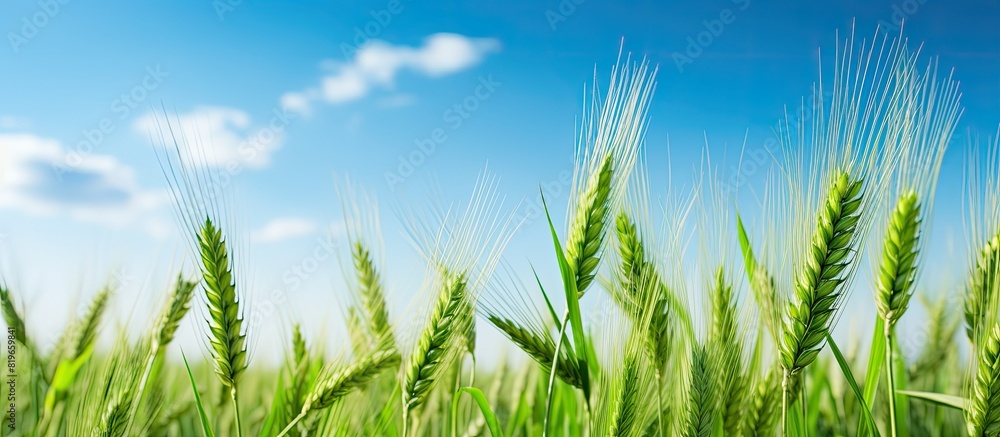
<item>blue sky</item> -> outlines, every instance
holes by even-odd
[[[386,216],[387,249],[401,267],[388,269],[401,301],[412,295],[410,277],[419,273],[418,259],[392,223],[392,206],[399,199],[419,205],[433,177],[448,200],[465,199],[484,165],[502,177],[501,189],[513,200],[534,199],[540,182],[557,188],[572,166],[574,123],[579,119],[585,89],[597,73],[605,82],[621,48],[661,66],[647,140],[653,182],[666,184],[668,135],[676,183],[688,182],[707,141],[724,177],[731,176],[745,135],[750,148],[765,141],[785,105],[796,105],[817,77],[818,48],[826,57],[855,21],[858,37],[871,35],[879,24],[895,33],[902,17],[912,45],[922,42],[925,56],[939,56],[942,71],[953,68],[962,88],[965,113],[942,173],[937,209],[959,210],[966,131],[993,135],[1000,117],[1000,2],[916,0],[827,2],[765,2],[757,0],[719,0],[686,4],[678,2],[578,0],[453,2],[381,1],[349,2],[122,2],[45,0],[2,3],[0,23],[7,44],[0,48],[0,250],[4,259],[2,275],[24,298],[30,321],[54,341],[61,319],[108,280],[123,283],[119,312],[141,322],[188,251],[176,234],[162,176],[147,132],[153,113],[163,109],[212,141],[220,164],[238,163],[232,184],[255,268],[254,281],[262,289],[282,285],[282,277],[316,250],[327,227],[337,228],[341,216],[334,190],[335,175],[347,175],[377,193]],[[315,328],[337,324],[336,296],[343,287],[336,261],[326,261],[295,292],[279,318],[303,320]],[[533,221],[520,231],[509,248],[508,258],[549,261],[552,252],[541,224]],[[962,254],[963,219],[956,212],[936,216],[933,247]],[[562,218],[566,189],[553,193],[556,216]],[[253,157],[243,153],[246,143],[254,147]],[[550,267],[542,277],[555,278]]]

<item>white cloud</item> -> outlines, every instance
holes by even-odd
[[[225,107],[196,107],[190,112],[164,118],[154,113],[149,113],[139,118],[133,125],[134,130],[144,135],[150,134],[154,138],[161,138],[158,133],[161,129],[165,131],[167,122],[177,131],[182,146],[195,156],[203,156],[206,165],[221,167],[236,165],[252,168],[262,168],[270,164],[272,153],[281,147],[288,121],[276,114],[267,125],[257,126],[253,124],[250,116],[243,110]]]
[[[397,74],[404,70],[411,70],[432,77],[438,77],[464,70],[478,64],[488,54],[499,50],[500,42],[489,38],[472,38],[450,33],[439,33],[427,37],[421,47],[395,46],[376,39],[360,48],[351,62],[332,65],[333,72],[322,78],[318,87],[299,91],[285,93],[281,98],[283,108],[309,115],[311,102],[322,100],[330,104],[339,104],[361,99],[374,87],[392,88]]]
[[[148,218],[148,213],[166,203],[168,199],[165,192],[140,189],[133,169],[109,155],[90,154],[84,157],[69,154],[58,141],[24,133],[16,134],[0,134],[0,208],[16,209],[34,215],[52,215],[65,214],[79,220],[121,225]]]
[[[271,243],[308,235],[312,233],[316,230],[316,223],[308,219],[294,218],[277,218],[270,221],[260,228],[251,232],[251,239],[256,242],[267,243]]]

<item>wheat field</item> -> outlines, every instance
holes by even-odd
[[[647,61],[623,55],[615,67],[602,69],[576,135],[575,170],[565,220],[551,216],[543,196],[544,219],[551,236],[551,253],[530,259],[531,268],[559,270],[558,284],[516,272],[503,252],[521,224],[498,189],[498,176],[484,169],[462,206],[397,215],[424,262],[425,277],[407,281],[415,290],[391,290],[386,279],[387,265],[377,200],[349,180],[336,186],[348,231],[343,235],[349,280],[340,290],[348,335],[334,352],[317,343],[322,334],[291,326],[279,369],[256,363],[243,256],[233,202],[205,162],[165,113],[156,135],[173,146],[156,152],[194,271],[173,272],[157,313],[149,314],[144,332],[108,332],[110,301],[125,298],[106,286],[67,324],[57,344],[44,348],[34,336],[18,291],[0,282],[3,315],[7,328],[11,390],[18,393],[1,434],[21,436],[306,436],[826,436],[1000,436],[1000,146],[993,131],[970,144],[953,144],[962,109],[960,87],[949,72],[905,40],[877,31],[872,37],[837,39],[834,64],[822,66],[815,107],[791,107],[774,129],[781,145],[749,212],[737,208],[736,197],[752,194],[728,187],[707,157],[694,184],[656,196],[649,175],[662,164],[647,162],[645,136],[659,71]],[[963,206],[969,248],[964,279],[939,290],[924,280],[941,255],[926,249],[938,177],[946,153],[964,155],[968,181]],[[834,333],[848,302],[866,301],[878,311],[873,331],[838,345]],[[929,332],[915,357],[901,354],[896,328],[910,316]],[[502,360],[476,364],[477,333],[489,329],[505,337]],[[197,324],[204,354],[181,353],[173,341],[181,322]],[[414,295],[406,313],[393,312],[400,295]],[[98,345],[101,335],[117,339],[109,349]]]

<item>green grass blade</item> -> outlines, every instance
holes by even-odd
[[[788,415],[789,427],[789,436],[806,436],[804,429],[803,419],[800,414],[798,414],[794,411],[799,410],[799,404],[806,401],[800,395],[799,398],[793,405],[789,407]]]
[[[820,410],[819,406],[823,395],[831,389],[828,376],[823,366],[814,366],[811,370],[813,374],[809,379],[812,383],[808,387],[807,406],[815,406],[807,409],[806,422],[808,429],[817,429],[819,420]]]
[[[487,426],[490,432],[493,437],[503,437],[504,435],[503,431],[496,416],[491,408],[486,396],[479,389],[472,387],[464,387],[460,389],[460,393],[463,392],[472,396],[478,405],[486,421]]]
[[[543,195],[542,196],[543,207],[549,226],[554,245],[566,296],[568,314],[573,333],[574,345],[576,349],[579,369],[585,398],[589,404],[590,393],[587,345],[579,304],[579,296],[575,278],[566,258],[554,226]]]
[[[77,379],[81,367],[88,361],[92,354],[93,350],[93,343],[80,356],[73,359],[64,360],[59,363],[53,375],[52,384],[49,388],[44,403],[46,412],[52,412],[59,401],[65,394]]]
[[[537,273],[532,264],[531,266],[529,262],[530,267],[538,285],[543,297],[547,307],[553,320],[556,325],[556,330],[561,330],[561,323],[557,314],[552,305],[547,293],[544,288]]]
[[[892,339],[893,345],[893,360],[895,387],[897,393],[895,396],[897,437],[910,437],[910,432],[909,425],[910,419],[909,403],[905,396],[898,394],[898,392],[907,390],[908,370],[895,334]]]
[[[277,376],[277,384],[272,401],[271,407],[262,426],[261,434],[268,435],[274,435],[281,431],[278,421],[283,416],[285,408],[288,404],[288,400],[284,388],[284,375]]]
[[[969,400],[965,398],[958,396],[937,393],[903,390],[897,390],[897,394],[905,395],[909,397],[931,402],[935,404],[952,408],[962,411],[964,411],[968,408]]]
[[[193,392],[202,427],[203,435],[206,437],[214,437],[214,433],[212,429],[202,403],[201,397],[189,365],[185,355],[182,351],[182,356]]]
[[[883,368],[886,343],[884,332],[884,322],[881,317],[876,317],[876,323],[874,328],[867,369],[863,389],[864,404],[870,411],[874,406],[875,398],[878,386],[883,373]],[[859,434],[868,425],[862,417],[858,425]]]
[[[862,392],[858,386],[848,363],[831,335],[827,333],[827,341],[846,380],[856,397],[861,407],[862,418],[868,425],[874,435],[878,437],[879,433],[874,421],[871,411],[864,399]]]
[[[518,404],[507,425],[506,434],[511,436],[515,435],[516,431],[524,426],[529,418],[531,413],[531,409],[527,402],[525,394],[520,394]]]
[[[754,275],[756,271],[756,260],[740,215],[737,211],[737,224],[738,238],[747,276],[750,284],[757,284],[754,280]]]

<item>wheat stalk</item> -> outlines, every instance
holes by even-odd
[[[693,347],[692,354],[691,379],[690,392],[687,411],[688,421],[686,436],[691,437],[711,437],[716,415],[718,411],[718,386],[716,370],[713,361],[712,353],[707,346],[701,345]]]
[[[906,113],[915,99],[913,76],[916,57],[907,50],[905,41],[892,39],[877,29],[873,38],[856,45],[852,34],[842,45],[838,40],[832,76],[832,93],[825,93],[822,81],[814,87],[811,117],[806,117],[804,104],[798,121],[785,120],[778,136],[786,152],[786,166],[779,175],[787,181],[787,198],[773,206],[790,227],[781,237],[786,238],[793,255],[801,258],[796,264],[791,299],[786,308],[781,338],[778,343],[783,374],[783,430],[787,432],[787,408],[796,393],[789,393],[799,372],[815,360],[838,316],[838,310],[850,292],[860,250],[873,222],[875,209],[881,205],[906,147],[899,146],[915,132]]]
[[[998,282],[1000,282],[1000,233],[988,241],[981,249],[975,266],[972,271],[965,302],[965,309],[966,331],[970,341],[974,340],[986,321],[991,311],[995,306],[998,298]]]
[[[616,301],[634,321],[642,321],[645,317],[649,317],[646,348],[658,376],[662,373],[672,344],[673,326],[669,318],[671,310],[676,310],[677,305],[669,305],[671,292],[663,283],[656,267],[647,259],[643,242],[635,223],[623,212],[616,217],[615,228],[618,243],[617,247],[620,260],[617,275],[620,287],[609,287],[613,290],[620,288],[625,294],[618,293],[612,294]]]
[[[399,364],[401,357],[393,350],[379,349],[357,360],[348,366],[339,369],[335,371],[327,369],[326,374],[318,380],[306,398],[298,416],[292,420],[277,437],[285,436],[298,423],[310,413],[329,408],[345,396],[355,390],[363,389],[382,372]]]
[[[180,323],[191,307],[190,303],[194,290],[198,283],[193,281],[185,281],[182,276],[178,276],[174,290],[171,294],[166,308],[164,308],[157,324],[158,328],[153,337],[153,347],[154,353],[167,345],[172,341]]]
[[[649,390],[650,399],[639,401],[643,408],[654,407],[656,415],[649,425],[643,425],[646,431],[660,434],[679,433],[687,426],[685,415],[676,413],[686,409],[686,384],[679,383],[677,375],[687,372],[686,365],[689,345],[695,342],[694,326],[686,306],[684,253],[686,249],[685,224],[699,196],[693,191],[689,194],[673,195],[664,204],[659,227],[654,226],[649,204],[651,197],[644,154],[641,150],[640,157],[630,178],[626,199],[615,219],[613,231],[616,238],[617,258],[612,277],[617,280],[604,285],[616,303],[628,317],[635,329],[643,330],[640,360],[648,358],[648,366],[642,366],[644,378],[649,372],[653,384],[644,384]]]
[[[924,212],[932,210],[935,188],[942,162],[953,132],[962,113],[957,85],[950,77],[938,82],[936,62],[930,62],[922,74],[909,63],[894,71],[900,90],[893,114],[896,119],[885,141],[895,143],[899,157],[896,192],[898,196],[886,226],[882,254],[878,259],[875,300],[878,311],[888,335],[907,307],[912,294],[912,286],[916,279],[924,222]]]
[[[843,274],[853,261],[857,240],[855,233],[860,216],[862,196],[862,180],[852,180],[847,173],[841,173],[834,178],[817,220],[810,250],[795,283],[793,301],[788,304],[783,337],[779,344],[782,365],[789,376],[796,374],[816,359],[829,329],[836,306],[840,299],[845,278]]]
[[[162,147],[154,147],[175,208],[175,215],[180,225],[189,231],[184,234],[200,262],[205,300],[208,313],[206,318],[210,347],[216,373],[233,404],[236,434],[242,436],[242,427],[237,389],[240,378],[248,364],[246,343],[247,333],[243,331],[243,304],[238,297],[236,280],[233,274],[237,262],[230,255],[229,241],[214,220],[225,222],[225,186],[229,183],[219,178],[232,176],[221,171],[211,163],[212,153],[197,133],[189,138],[190,126],[181,126],[177,132],[164,112],[165,123],[156,117],[153,138],[158,140]]]
[[[663,397],[668,361],[678,343],[688,337],[678,336],[676,331],[678,326],[691,328],[690,319],[682,303],[665,283],[658,267],[647,255],[648,250],[638,229],[627,213],[623,211],[616,217],[615,224],[619,262],[617,272],[618,286],[606,287],[610,290],[622,290],[622,292],[612,292],[612,297],[631,319],[634,325],[645,330],[643,348],[652,366],[652,371],[655,381],[657,420],[655,426],[662,434],[666,426],[663,414],[666,409]],[[684,333],[689,336],[694,334],[689,329]],[[635,202],[642,203],[642,199]],[[639,180],[644,181],[640,175]]]
[[[293,360],[296,370],[308,363],[308,356],[307,345],[301,331],[301,325],[296,323],[293,328],[292,346]]]
[[[967,411],[968,431],[970,436],[990,436],[1000,434],[1000,325],[993,325],[988,335],[984,335],[983,342],[979,346],[976,375],[970,400],[970,406]]]
[[[350,248],[350,266],[352,273],[345,272],[345,276],[354,276],[349,285],[356,314],[363,322],[363,330],[353,331],[351,335],[359,335],[366,330],[377,343],[386,342],[395,348],[395,340],[390,317],[386,303],[386,291],[380,266],[383,262],[379,256],[385,251],[381,231],[381,224],[377,199],[361,186],[357,185],[351,178],[346,177],[336,183],[336,189],[344,216],[344,224]],[[359,327],[352,324],[351,328]]]
[[[299,324],[295,324],[293,328],[292,344],[291,377],[291,384],[288,389],[288,397],[291,401],[291,411],[296,415],[301,409],[304,404],[309,382],[310,361],[306,343]]]
[[[236,293],[236,285],[232,275],[231,264],[226,243],[221,230],[215,226],[210,218],[205,221],[198,235],[199,241],[206,300],[209,312],[208,323],[210,330],[209,338],[216,367],[215,371],[223,384],[231,389],[234,397],[239,378],[247,366],[245,342],[247,336],[242,331],[242,318]]]
[[[606,235],[610,211],[616,208],[637,159],[640,146],[644,138],[648,105],[655,83],[656,68],[650,73],[647,62],[630,67],[618,65],[612,72],[609,90],[602,104],[594,104],[578,136],[576,172],[568,210],[569,224],[564,250],[578,293],[582,296],[593,281]]]
[[[209,340],[215,365],[215,372],[225,387],[229,388],[229,395],[234,407],[236,424],[238,434],[242,435],[238,402],[237,386],[240,377],[247,367],[246,335],[242,330],[243,321],[236,292],[236,286],[226,242],[220,229],[216,227],[210,217],[206,219],[198,235],[206,301],[208,309]]]
[[[627,436],[638,435],[642,433],[649,412],[661,405],[651,403],[650,395],[658,388],[652,385],[652,372],[646,361],[648,350],[650,330],[648,326],[651,318],[649,313],[640,302],[628,301],[624,313],[606,313],[608,318],[599,323],[605,334],[601,350],[611,353],[610,362],[604,365],[600,373],[596,373],[599,386],[595,393],[602,393],[597,402],[596,414],[591,425],[592,434],[599,435]],[[617,293],[625,294],[630,292],[618,289]],[[610,289],[614,290],[615,286],[611,284]]]
[[[441,289],[434,309],[417,342],[416,347],[405,365],[402,383],[403,389],[402,395],[404,418],[404,426],[410,412],[424,402],[435,382],[445,367],[443,363],[453,347],[456,335],[460,333],[458,324],[454,322],[463,316],[460,312],[469,308],[462,304],[467,298],[467,285],[463,275],[447,275]]]
[[[187,281],[179,274],[177,280],[166,306],[162,311],[153,334],[149,356],[142,376],[140,380],[137,394],[132,402],[125,431],[127,435],[130,431],[136,414],[145,394],[145,390],[148,380],[156,362],[163,354],[164,348],[172,341],[182,319],[191,308],[190,303],[197,282]]]
[[[76,328],[72,343],[71,356],[74,359],[81,357],[93,346],[96,339],[97,333],[111,293],[111,288],[104,287],[94,298]]]
[[[900,197],[891,215],[883,246],[883,252],[876,282],[875,302],[879,315],[884,320],[884,334],[886,338],[886,371],[889,393],[890,430],[892,435],[896,436],[895,375],[892,359],[892,349],[893,343],[892,334],[895,324],[906,310],[912,294],[912,286],[916,277],[920,235],[921,207],[916,192],[909,191]]]
[[[425,403],[441,375],[452,368],[453,359],[474,346],[469,330],[475,319],[475,306],[482,288],[488,284],[502,252],[512,234],[512,215],[503,211],[503,198],[496,190],[497,179],[487,171],[482,171],[478,179],[469,203],[455,210],[437,211],[434,217],[416,217],[407,224],[412,243],[428,263],[430,284],[425,290],[433,296],[429,317],[423,320],[420,328],[414,330],[415,344],[405,361],[400,376],[403,411],[403,431],[406,436],[413,410]],[[449,403],[443,400],[442,407]]]
[[[68,389],[79,379],[78,371],[85,362],[89,361],[95,344],[97,332],[107,306],[111,291],[107,286],[99,291],[92,301],[83,317],[69,328],[57,347],[58,355],[54,354],[52,360],[56,365],[51,379],[52,383],[48,388],[44,401],[44,411],[39,426],[43,435],[48,431],[50,426],[56,421],[56,415],[62,416],[64,409],[63,401]],[[64,346],[68,348],[69,355],[63,358],[61,350]]]
[[[738,435],[742,426],[741,419],[744,415],[745,402],[748,385],[746,381],[742,364],[743,346],[739,337],[736,303],[733,296],[732,285],[727,282],[723,266],[716,270],[716,278],[714,290],[712,297],[712,321],[711,338],[715,347],[725,351],[724,366],[729,372],[723,376],[722,399],[721,411],[723,423],[723,428],[727,435]]]
[[[359,240],[353,244],[352,256],[357,277],[359,293],[363,307],[367,316],[368,328],[377,339],[392,339],[392,328],[389,321],[384,292],[379,272],[369,251]]]

